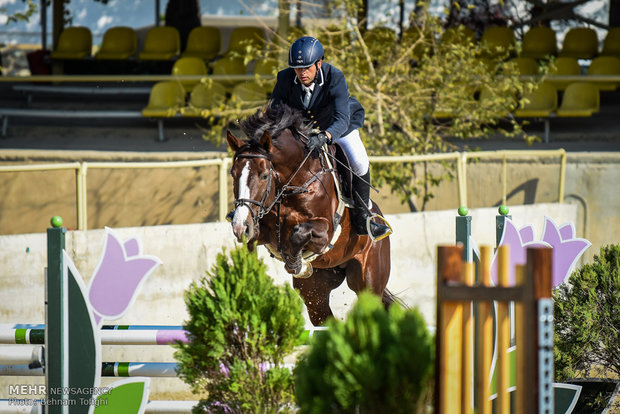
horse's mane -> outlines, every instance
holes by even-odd
[[[311,123],[306,121],[302,111],[291,107],[285,104],[279,104],[273,105],[271,101],[252,115],[240,122],[240,127],[251,142],[260,140],[265,133],[269,133],[274,140],[286,129],[290,129],[295,137],[298,134],[308,135],[312,127]]]

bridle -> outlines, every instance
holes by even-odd
[[[299,172],[312,153],[308,152],[295,171],[291,174],[286,183],[280,186],[280,181],[279,177],[273,166],[271,159],[268,155],[257,153],[239,153],[240,149],[234,157],[233,164],[238,158],[257,159],[266,159],[269,163],[269,176],[266,190],[263,194],[260,201],[248,198],[241,198],[234,201],[235,210],[240,206],[246,205],[251,214],[254,227],[258,226],[260,220],[266,215],[276,206],[276,229],[278,250],[281,251],[281,233],[280,229],[281,225],[280,212],[280,208],[284,197],[309,192],[308,186],[319,179],[319,175],[325,172],[331,172],[324,167],[321,157],[322,170],[318,173],[313,175],[307,182],[300,186],[290,186],[291,182]],[[281,186],[277,191],[273,201],[268,205],[265,204],[271,192],[272,184],[272,179],[275,175],[276,187]],[[258,211],[255,215],[250,205],[255,205],[259,207]]]
[[[233,163],[239,158],[254,159],[259,158],[269,160],[269,174],[267,188],[260,201],[249,198],[243,198],[235,199],[234,203],[235,209],[245,205],[250,212],[254,225],[257,226],[259,220],[269,213],[277,201],[277,197],[270,205],[266,207],[265,204],[271,192],[272,183],[274,175],[275,175],[277,181],[279,181],[278,177],[273,168],[273,164],[268,156],[264,154],[243,153],[241,154],[236,154],[234,158]],[[255,205],[259,207],[258,211],[255,215],[250,205]]]

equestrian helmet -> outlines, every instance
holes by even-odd
[[[316,38],[307,36],[297,39],[291,46],[289,52],[289,67],[294,68],[303,68],[308,67],[323,59],[324,55],[324,50],[322,45]]]

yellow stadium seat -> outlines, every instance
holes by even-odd
[[[603,56],[611,56],[620,57],[620,27],[613,27],[609,29],[609,30],[604,40],[603,46],[600,55]]]
[[[410,27],[403,32],[401,45],[404,47],[410,47],[415,45],[412,52],[412,57],[417,60],[421,60],[423,56],[431,54],[434,41],[433,34],[428,31],[426,32],[422,32],[423,28],[418,27],[414,25]]]
[[[381,26],[377,26],[364,32],[363,37],[364,41],[366,42],[368,47],[379,47],[377,48],[392,46],[397,42],[398,38],[396,34],[392,29],[385,27]]]
[[[151,90],[148,103],[146,107],[142,109],[142,116],[157,119],[158,131],[158,140],[162,142],[166,140],[164,135],[163,118],[170,118],[179,115],[185,103],[185,91],[179,82],[171,81],[163,81],[155,84]]]
[[[562,49],[557,56],[564,57],[572,57],[578,59],[590,59],[596,56],[598,52],[598,40],[596,32],[594,29],[583,27],[576,27],[570,29],[566,34],[562,45]]]
[[[486,107],[488,112],[495,118],[504,118],[514,111],[517,106],[517,99],[512,95],[504,93],[502,94],[492,90],[487,87],[483,87],[479,96],[479,103],[484,108]]]
[[[482,35],[480,42],[483,49],[483,55],[490,57],[495,57],[514,54],[515,50],[515,38],[513,30],[511,28],[503,26],[493,26],[485,29]]]
[[[555,30],[545,26],[539,26],[529,29],[524,35],[519,56],[528,58],[539,59],[557,55],[557,42]]]
[[[599,111],[600,106],[599,89],[593,84],[585,82],[577,82],[569,84],[564,92],[561,104],[557,111],[557,117],[587,117]]]
[[[142,115],[146,117],[172,117],[177,115],[185,103],[185,91],[179,82],[173,81],[163,81],[155,84],[151,90],[148,104],[142,111]]]
[[[146,36],[143,50],[138,55],[139,59],[144,60],[169,60],[178,55],[180,51],[180,36],[178,31],[175,27],[169,26],[160,26],[158,27],[153,27],[149,29]]]
[[[557,89],[551,84],[547,82],[543,82],[533,91],[525,95],[521,105],[514,112],[515,117],[520,118],[534,118],[538,119],[542,118],[544,121],[544,142],[548,144],[550,133],[550,117],[558,109],[558,104]]]
[[[551,84],[547,82],[543,82],[535,89],[531,92],[525,95],[524,98],[527,102],[524,101],[514,112],[515,116],[522,118],[535,118],[548,117],[556,110],[558,106],[557,89]]]
[[[509,62],[514,62],[517,66],[520,76],[532,76],[538,74],[538,64],[536,60],[532,58],[526,57],[518,57],[513,59]]]
[[[473,44],[476,42],[475,35],[474,31],[470,28],[466,26],[454,26],[446,29],[442,35],[440,40],[440,44],[446,45],[453,44],[459,44],[464,45]]]
[[[104,60],[125,60],[136,53],[137,49],[137,36],[135,31],[133,28],[121,26],[112,27],[105,31],[100,49],[95,55],[95,59]]]
[[[576,58],[568,57],[557,57],[554,62],[554,67],[551,68],[548,74],[551,76],[581,76],[582,72],[581,68]],[[564,90],[572,81],[557,81],[550,77],[549,81],[559,90]]]
[[[226,56],[212,63],[213,75],[244,75],[248,73],[246,67],[242,58],[238,57],[226,57]],[[230,79],[218,79],[226,88],[230,89],[240,82],[240,80]]]
[[[273,59],[263,59],[256,62],[254,69],[254,74],[259,75],[272,75],[275,77],[272,79],[264,79],[258,80],[258,83],[262,85],[264,90],[268,93],[272,92],[276,82],[275,76],[277,73],[279,68],[278,61]]]
[[[247,109],[262,106],[267,102],[267,95],[263,87],[254,81],[246,81],[235,86],[232,91],[231,98],[231,103],[243,109]]]
[[[207,61],[214,59],[220,53],[221,45],[221,35],[220,31],[217,27],[207,26],[201,26],[193,29],[189,34],[186,47],[181,57],[197,57]]]
[[[73,26],[64,28],[60,35],[59,39],[54,51],[50,52],[53,59],[80,59],[91,56],[92,48],[92,32],[86,27]]]
[[[612,56],[601,56],[593,59],[587,71],[587,75],[597,76],[598,75],[620,75],[620,58]],[[619,82],[596,82],[598,89],[604,91],[613,91],[617,89]]]
[[[207,76],[207,68],[203,60],[197,57],[182,57],[174,63],[171,74],[174,76],[193,75],[198,75]],[[184,88],[186,92],[190,92],[196,84],[200,83],[200,79],[196,79],[194,80],[181,80],[179,81]]]
[[[263,29],[259,27],[249,26],[241,26],[243,27],[238,27],[233,30],[230,36],[228,48],[226,54],[233,52],[245,54],[246,47],[251,46],[257,49],[262,50],[265,44],[265,33]]]
[[[183,116],[190,117],[205,117],[210,109],[212,110],[218,107],[226,101],[226,88],[217,82],[211,81],[204,83],[199,83],[192,89],[188,106],[182,109]]]

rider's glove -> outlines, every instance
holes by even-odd
[[[308,139],[306,144],[306,148],[307,148],[309,152],[311,152],[317,149],[320,149],[324,144],[329,143],[330,143],[330,139],[328,137],[324,132],[319,132],[321,133],[311,135]]]

